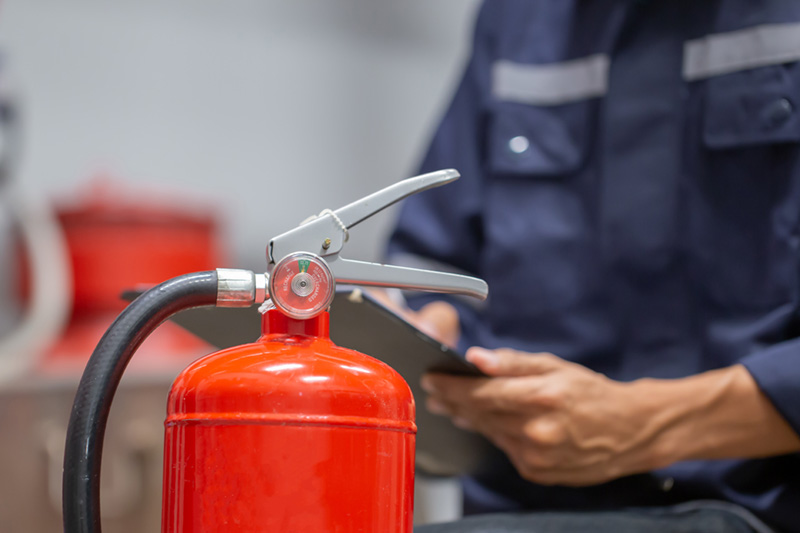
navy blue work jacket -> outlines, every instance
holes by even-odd
[[[800,62],[800,2],[775,0],[489,0],[478,14],[473,52],[463,79],[424,159],[423,171],[454,167],[463,174],[458,182],[407,199],[389,246],[390,261],[463,271],[487,279],[491,293],[486,305],[477,307],[455,300],[462,316],[462,348],[473,345],[551,352],[617,379],[678,378],[742,362],[789,424],[800,433]],[[694,461],[588,488],[541,487],[520,479],[509,465],[480,479],[482,495],[468,504],[483,510],[544,509],[598,509],[672,504],[689,500],[714,499],[740,504],[780,530],[800,531],[800,456],[793,454],[761,460]]]

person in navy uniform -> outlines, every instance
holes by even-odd
[[[479,12],[470,62],[422,165],[423,172],[453,167],[463,174],[458,182],[407,199],[389,244],[389,261],[463,272],[484,278],[490,285],[490,299],[480,308],[456,298],[420,295],[409,304],[435,323],[491,378],[480,379],[428,374],[423,383],[431,395],[428,408],[485,435],[506,454],[508,461],[485,475],[464,480],[466,519],[456,523],[420,527],[418,532],[525,531],[800,531],[800,165],[800,2],[773,0],[489,0]]]

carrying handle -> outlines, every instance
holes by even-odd
[[[273,265],[290,253],[301,251],[325,257],[338,254],[348,239],[348,230],[366,219],[411,195],[452,182],[459,178],[460,174],[455,169],[446,169],[406,179],[389,186],[338,209],[334,210],[326,209],[320,215],[311,217],[295,228],[273,238],[270,242],[268,250],[268,262]]]
[[[488,295],[488,286],[486,282],[478,278],[457,274],[375,263],[348,260],[340,258],[327,262],[337,282],[358,285],[443,293],[462,294],[484,300]]]

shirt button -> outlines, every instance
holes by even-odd
[[[529,149],[530,143],[527,137],[523,136],[516,136],[508,141],[508,146],[511,151],[516,154],[521,154],[525,152]]]
[[[767,126],[770,127],[775,128],[780,126],[787,122],[792,115],[794,110],[792,103],[786,98],[781,98],[774,101],[767,106],[762,113],[762,116]]]
[[[663,479],[660,484],[660,487],[663,492],[668,492],[673,488],[674,484],[674,478],[670,477]]]

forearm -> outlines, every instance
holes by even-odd
[[[629,384],[642,409],[643,417],[648,419],[644,426],[658,427],[652,446],[652,461],[654,469],[680,460],[764,457],[800,451],[800,439],[758,387],[748,371],[741,364],[681,379],[669,380],[641,379]]]

